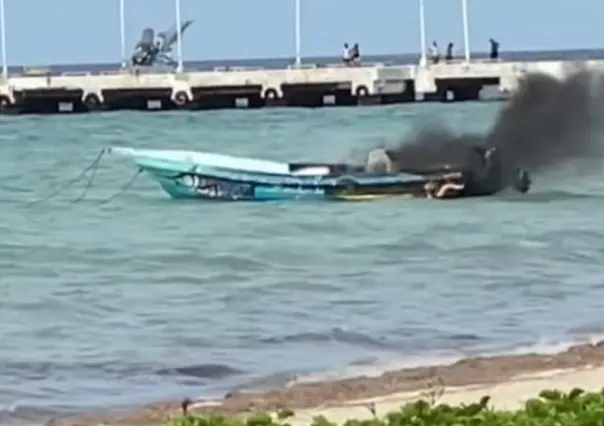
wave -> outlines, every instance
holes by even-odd
[[[8,406],[0,406],[0,424],[3,426],[19,426],[36,424],[45,425],[52,425],[52,420],[63,414],[59,412],[59,410],[27,404],[17,404],[19,403]]]
[[[367,347],[388,348],[392,346],[386,338],[376,337],[358,332],[346,330],[342,328],[336,327],[324,332],[305,332],[262,338],[259,341],[264,344],[277,344],[300,343],[312,343],[333,342],[349,344],[359,346]]]
[[[100,375],[121,378],[129,376],[144,375],[173,376],[186,376],[211,380],[221,379],[247,373],[245,371],[229,365],[217,363],[207,363],[170,367],[157,367],[149,365],[133,363],[127,364],[117,361],[77,363],[43,362],[9,361],[0,362],[0,377],[13,377],[27,381],[43,380],[52,377],[56,377],[66,374],[73,375],[88,375],[92,373]]]
[[[422,334],[427,331],[433,334],[437,334],[440,341],[444,340],[460,342],[475,341],[483,340],[480,336],[468,333],[456,333],[446,334],[437,330],[423,330],[413,327],[400,327],[388,333],[396,336],[400,336],[400,339],[394,339],[381,336],[374,336],[367,334],[338,327],[334,327],[327,331],[304,332],[274,336],[258,339],[262,344],[273,345],[282,344],[327,343],[332,342],[367,348],[391,350],[409,349],[414,344],[409,340],[413,340],[414,335]]]
[[[132,374],[143,373],[150,371],[150,367],[140,364],[124,364],[120,362],[107,361],[91,362],[64,362],[38,361],[13,361],[0,359],[0,377],[17,377],[21,380],[41,380],[49,377],[60,376],[66,373],[73,375],[81,373],[96,372],[109,376],[120,376]]]
[[[300,373],[288,372],[279,372],[263,376],[245,381],[235,386],[230,393],[267,391],[287,387],[297,382],[300,375]]]
[[[300,375],[296,377],[296,383],[315,383],[330,380],[335,380],[359,377],[376,377],[390,371],[449,365],[466,359],[487,356],[519,356],[532,354],[541,355],[552,355],[564,352],[578,345],[590,344],[595,345],[604,339],[604,333],[594,332],[590,328],[589,332],[577,332],[565,338],[559,339],[551,339],[543,338],[533,342],[521,342],[504,346],[478,345],[473,349],[435,350],[429,350],[419,353],[385,359],[376,358],[363,363],[354,362],[342,367]]]

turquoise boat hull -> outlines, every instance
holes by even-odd
[[[341,164],[307,163],[286,163],[191,151],[133,149],[112,147],[111,152],[132,158],[137,166],[156,180],[164,191],[173,199],[192,199],[226,201],[274,201],[297,200],[372,200],[387,197],[399,196],[425,198],[452,198],[491,195],[502,188],[489,186],[489,179],[482,181],[474,179],[472,174],[460,170],[456,171],[446,167],[428,172],[367,172],[364,166]],[[524,192],[531,186],[527,173],[522,180]]]

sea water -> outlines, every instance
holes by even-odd
[[[604,199],[601,173],[573,168],[535,176],[534,191],[528,195],[504,194],[494,198],[445,202],[395,199],[369,203],[211,203],[171,201],[152,180],[142,174],[129,189],[120,192],[136,171],[125,158],[104,156],[92,179],[84,177],[71,186],[66,184],[90,165],[101,149],[110,145],[199,150],[285,161],[357,161],[372,147],[397,143],[415,128],[438,121],[462,131],[484,131],[493,123],[499,104],[454,105],[402,105],[390,107],[160,113],[125,112],[75,116],[0,117],[0,404],[8,416],[28,418],[188,396],[220,395],[234,388],[266,388],[305,378],[354,374],[358,372],[484,352],[506,351],[540,342],[569,341],[602,332],[604,229],[601,221]]]

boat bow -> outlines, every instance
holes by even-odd
[[[255,173],[275,175],[290,175],[290,167],[289,163],[258,159],[195,151],[177,150],[138,149],[127,147],[109,147],[108,152],[118,155],[133,158],[138,165],[145,168],[176,170],[190,169],[194,167],[209,170],[221,170],[225,171]]]
[[[113,154],[121,156],[130,157],[135,157],[136,155],[137,150],[133,148],[125,147],[111,146],[106,149],[108,154]]]

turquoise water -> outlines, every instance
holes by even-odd
[[[235,386],[281,385],[295,374],[350,373],[448,356],[509,349],[545,341],[566,341],[601,331],[602,318],[604,233],[600,213],[604,205],[604,187],[599,173],[576,166],[535,178],[535,192],[527,197],[509,194],[490,199],[441,202],[425,200],[391,200],[373,203],[225,204],[179,202],[168,199],[152,180],[141,176],[129,190],[107,203],[102,203],[129,181],[135,169],[124,159],[106,156],[82,202],[75,202],[86,185],[85,180],[48,201],[32,204],[75,176],[107,145],[205,150],[283,160],[351,160],[377,145],[395,143],[417,126],[446,121],[455,129],[483,131],[492,123],[499,105],[494,104],[422,105],[347,109],[232,111],[193,113],[130,113],[44,117],[0,117],[0,320],[0,405],[14,417],[31,417],[176,397],[221,394]]]

